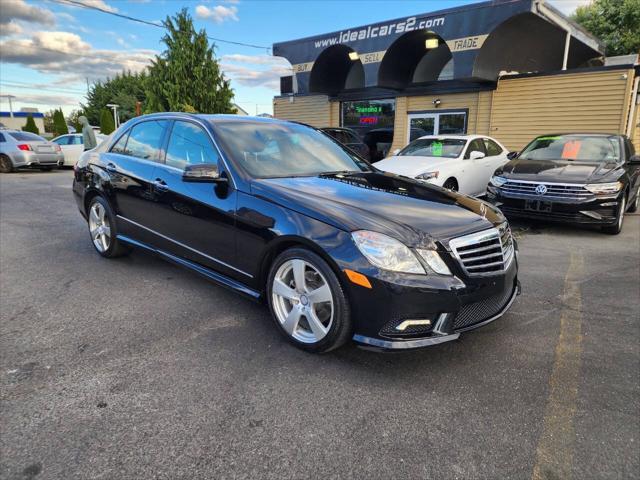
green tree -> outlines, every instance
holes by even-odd
[[[53,124],[54,136],[60,136],[58,135],[68,134],[68,130],[65,118],[61,109],[59,109],[54,111],[53,120]]]
[[[188,109],[203,113],[233,113],[232,101],[233,95],[229,80],[224,77],[214,53],[215,45],[210,45],[204,29],[196,32],[191,17],[185,8],[172,18],[168,17],[163,23],[168,32],[161,40],[166,46],[166,50],[155,58],[149,68],[145,86],[147,101],[144,112],[169,111],[184,111]]]
[[[54,119],[55,110],[50,110],[44,114],[43,122],[44,124],[44,128],[45,132],[53,133],[55,130],[53,117]]]
[[[33,114],[29,114],[27,118],[26,124],[23,128],[22,126],[22,131],[29,132],[39,135],[39,130],[36,124],[32,115]]]
[[[103,109],[101,114],[100,121],[100,132],[104,135],[108,135],[112,133],[115,129],[115,125],[113,115],[111,111],[107,109]]]
[[[73,109],[71,112],[67,117],[67,119],[68,125],[72,125],[76,130],[76,132],[80,133],[82,129],[82,126],[79,121],[79,117],[85,114],[82,110]]]
[[[87,95],[87,103],[81,105],[81,109],[91,124],[96,125],[100,124],[102,112],[106,105],[110,103],[119,105],[118,114],[121,121],[124,122],[134,117],[135,113],[136,102],[139,101],[144,105],[146,101],[145,86],[146,72],[137,73],[125,72],[103,82],[98,81],[92,84]]]
[[[605,43],[606,52],[607,56],[639,53],[640,47],[640,0],[594,0],[590,4],[578,7],[572,19]]]

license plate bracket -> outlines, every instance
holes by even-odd
[[[539,200],[525,200],[525,210],[540,212],[544,212],[547,213],[552,211],[552,202],[545,201]]]

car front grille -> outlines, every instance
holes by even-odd
[[[510,229],[506,222],[498,227],[465,236],[452,239],[449,243],[451,250],[460,263],[464,271],[470,276],[482,276],[502,273],[509,267],[514,255],[514,244]]]
[[[594,198],[594,194],[581,185],[573,184],[565,184],[508,180],[505,184],[500,187],[503,193],[507,195],[531,197],[542,199],[549,197],[557,199],[574,200],[586,200]],[[539,189],[540,185],[544,187],[541,192]]]
[[[457,330],[469,327],[475,324],[489,319],[497,315],[502,311],[509,301],[513,293],[513,289],[505,289],[505,291],[477,302],[470,303],[462,306],[454,320],[453,329]]]

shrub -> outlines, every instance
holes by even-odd
[[[35,122],[33,117],[30,113],[27,118],[26,124],[23,128],[22,126],[22,131],[29,132],[39,135],[40,133],[38,128]]]

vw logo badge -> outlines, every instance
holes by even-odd
[[[536,194],[541,195],[543,195],[547,193],[547,188],[545,185],[541,184],[535,188],[535,190]]]

